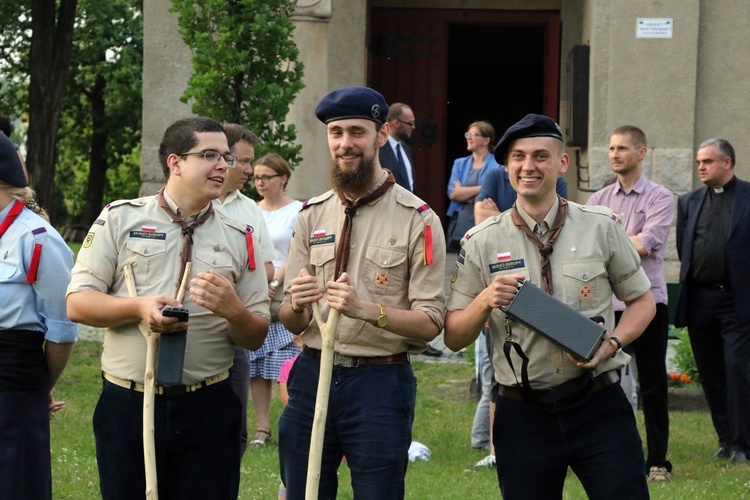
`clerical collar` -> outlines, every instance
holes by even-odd
[[[734,175],[727,183],[720,187],[713,187],[712,189],[715,194],[721,194],[728,190],[732,189],[733,187],[736,183],[736,178]]]

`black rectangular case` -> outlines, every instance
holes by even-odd
[[[499,308],[510,317],[544,336],[567,352],[580,360],[589,361],[593,356],[603,340],[606,329],[556,298],[543,291],[531,282],[519,280],[519,287],[515,297],[508,306]]]

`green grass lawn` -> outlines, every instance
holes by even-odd
[[[495,471],[469,472],[465,471],[485,454],[470,449],[470,431],[476,402],[468,398],[468,388],[473,369],[470,364],[437,364],[414,361],[419,386],[417,409],[413,438],[431,448],[430,461],[410,463],[406,479],[406,497],[410,499],[475,499],[500,498]],[[55,499],[87,499],[99,497],[94,445],[91,420],[101,385],[99,358],[102,346],[95,341],[82,341],[77,344],[72,359],[57,388],[57,399],[67,401],[67,406],[51,421],[52,433],[53,492]],[[707,411],[671,412],[671,434],[669,458],[675,466],[673,481],[667,484],[651,484],[651,498],[680,500],[710,498],[733,499],[750,498],[750,465],[730,466],[725,462],[712,459],[711,455],[718,445]],[[240,499],[277,499],[279,480],[276,441],[260,449],[248,449],[243,461]],[[583,489],[571,473],[565,488],[564,499],[586,498]],[[352,499],[348,467],[341,465],[339,499]],[[281,411],[280,400],[276,395],[272,401],[272,422],[276,421]],[[254,416],[250,411],[248,429],[255,429]],[[642,414],[639,413],[639,425],[642,429]]]

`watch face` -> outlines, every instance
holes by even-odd
[[[387,316],[383,315],[382,315],[378,317],[377,322],[378,326],[382,328],[386,326],[388,322],[388,320]]]

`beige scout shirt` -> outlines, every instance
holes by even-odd
[[[159,207],[155,196],[115,202],[106,207],[92,226],[78,255],[67,294],[88,290],[95,290],[115,296],[128,297],[122,269],[125,264],[132,264],[138,296],[169,295],[175,297],[180,275],[181,228]],[[235,283],[235,290],[249,311],[269,318],[267,281],[263,266],[259,264],[254,272],[249,270],[244,226],[216,211],[207,221],[196,229],[193,238],[192,277],[212,269]],[[225,320],[191,301],[187,293],[183,303],[190,313],[183,377],[183,384],[193,384],[226,370],[233,364],[234,349]],[[105,329],[102,363],[103,371],[120,378],[142,382],[145,370],[146,344],[136,323]],[[178,209],[165,193],[165,197],[172,208]]]
[[[553,279],[554,296],[588,317],[603,316],[608,332],[614,330],[614,315],[611,298],[613,293],[623,301],[634,300],[649,290],[650,283],[641,267],[640,258],[611,210],[604,207],[579,205],[568,201],[568,215],[550,256]],[[541,284],[541,259],[537,247],[512,223],[510,210],[487,220],[469,231],[462,244],[447,306],[448,311],[464,309],[497,276],[505,274],[520,274],[537,284]],[[528,370],[533,389],[548,389],[582,374],[583,370],[570,361],[564,351],[539,334],[515,322],[512,326],[513,338],[519,343],[530,360]],[[512,353],[517,380],[504,355],[503,346],[506,335],[504,323],[505,314],[496,308],[490,315],[490,328],[494,344],[493,363],[498,383],[510,386],[519,385],[521,376],[521,359]],[[620,368],[628,362],[629,356],[621,351],[615,358],[603,361],[597,367],[595,374]],[[543,221],[551,228],[559,206],[558,200]],[[537,224],[516,204],[520,214],[533,231]]]
[[[424,311],[441,330],[444,324],[444,293],[445,247],[441,221],[418,197],[396,184],[380,198],[357,209],[357,214],[353,217],[350,254],[347,272],[352,278],[359,298],[395,308]],[[343,204],[332,190],[308,201],[306,207],[299,213],[290,247],[285,277],[285,302],[290,300],[288,286],[304,267],[317,278],[319,288],[324,291],[326,282],[334,279],[336,246],[339,242],[345,216]],[[346,317],[342,315],[334,351],[351,356],[385,356],[407,351],[413,353],[423,352],[427,345],[424,341],[407,338],[377,327],[367,322]],[[321,334],[314,318],[302,336],[306,346],[321,349]],[[432,235],[433,263],[428,266],[423,261],[425,248],[424,237],[426,224],[431,227]],[[327,305],[321,307],[323,318],[327,317],[328,309]]]
[[[237,190],[227,193],[223,203],[219,199],[213,200],[214,208],[219,210],[229,217],[246,225],[251,226],[255,243],[256,260],[256,264],[261,265],[262,263],[271,262],[275,259],[276,253],[268,229],[261,211],[256,202]]]

